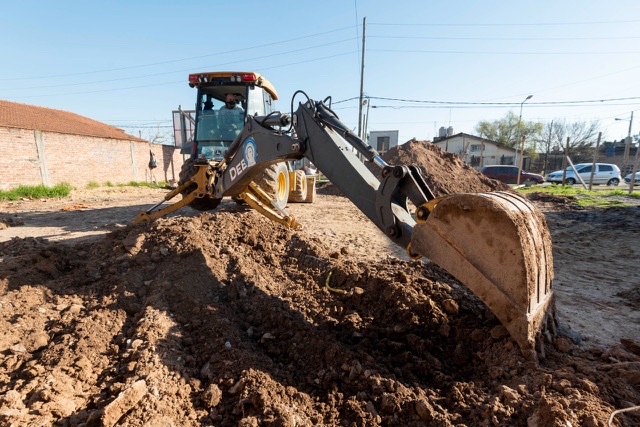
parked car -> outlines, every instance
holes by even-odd
[[[481,168],[480,172],[489,177],[500,181],[507,184],[518,184],[518,167],[506,165],[489,165]],[[519,183],[525,185],[540,184],[544,182],[544,178],[542,175],[521,171]]]
[[[640,186],[640,171],[638,171],[637,173],[636,171],[635,177],[634,184]],[[630,183],[631,181],[632,174],[628,174],[624,179],[626,183]]]
[[[620,170],[616,164],[595,163],[596,169],[593,178],[593,184],[604,184],[612,186],[617,186],[622,180]],[[579,175],[586,184],[591,180],[591,173],[593,165],[592,163],[582,163],[574,165],[574,166]],[[579,181],[573,169],[569,166],[566,170],[566,176],[565,183],[568,185],[574,185]],[[553,183],[561,183],[563,176],[563,170],[548,173],[546,180]]]

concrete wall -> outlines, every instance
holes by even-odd
[[[77,188],[83,187],[92,181],[102,185],[106,183],[120,184],[132,181],[142,182],[178,180],[183,157],[174,147],[155,144],[151,145],[143,142],[90,137],[11,128],[0,128],[0,190],[8,190],[21,185],[37,185],[42,184],[50,186],[66,182]],[[158,167],[152,170],[148,168],[150,157],[150,150],[155,154]]]

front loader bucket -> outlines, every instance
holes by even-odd
[[[552,288],[553,271],[551,239],[544,216],[525,199],[515,193],[496,192],[472,194],[456,194],[437,200],[426,220],[415,226],[410,248],[412,252],[428,258],[449,272],[478,296],[491,310],[506,328],[528,358],[536,360],[536,341],[550,316],[554,315],[554,298]]]

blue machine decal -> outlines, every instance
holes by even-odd
[[[244,145],[244,160],[247,166],[251,166],[255,165],[257,157],[257,153],[256,144],[253,138],[250,137],[245,140]]]
[[[244,173],[248,167],[250,167],[256,164],[256,160],[258,155],[257,151],[257,147],[254,139],[250,137],[244,141],[243,148],[243,157],[241,161],[235,166],[230,169],[230,175],[231,181],[235,181],[235,179]]]

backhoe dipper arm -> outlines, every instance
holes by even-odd
[[[416,168],[409,166],[389,166],[381,159],[376,151],[351,132],[324,103],[310,100],[304,104],[301,104],[294,116],[294,128],[305,149],[304,155],[314,163],[333,184],[337,187],[372,221],[394,242],[405,248],[409,245],[415,221],[408,211],[407,198],[416,206],[420,206],[435,197]],[[358,157],[345,142],[349,142],[361,155],[381,168],[381,182]]]

